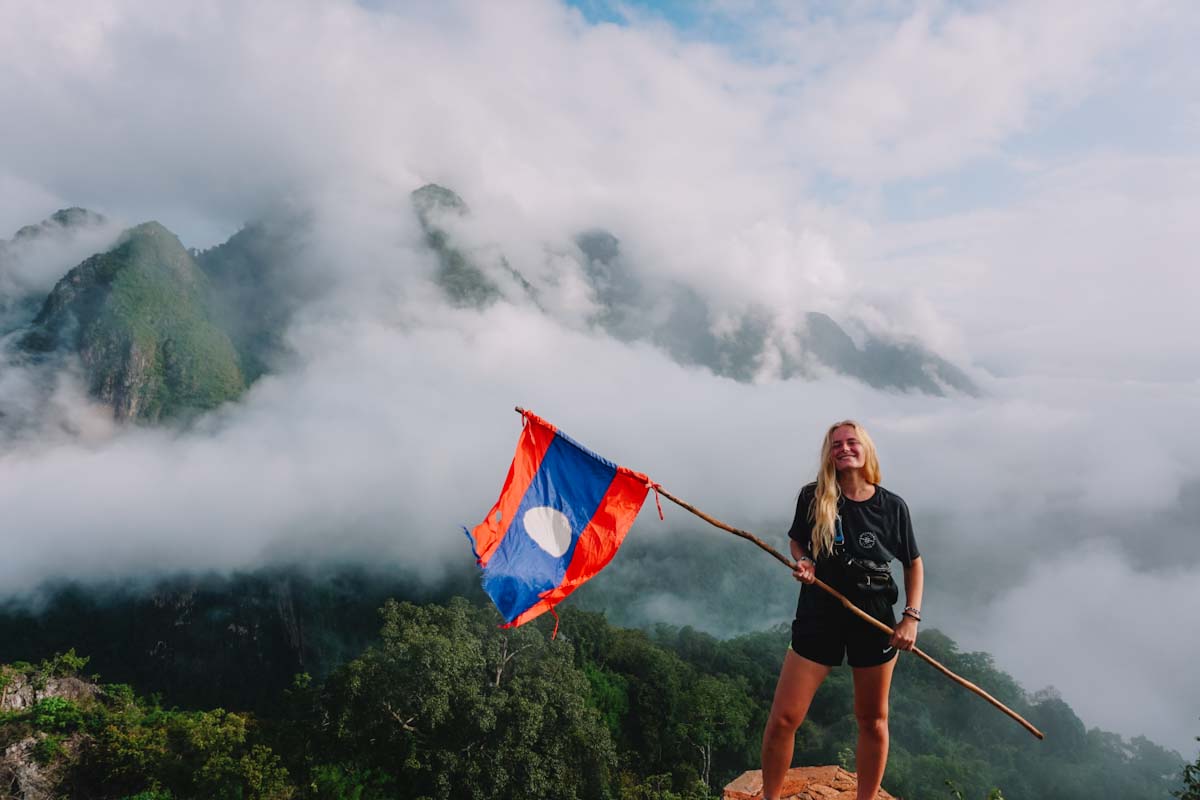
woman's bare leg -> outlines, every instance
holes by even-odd
[[[775,693],[772,707],[763,737],[762,752],[763,800],[778,800],[781,787],[792,760],[796,730],[805,718],[815,693],[832,668],[799,656],[789,647],[787,651]]]
[[[875,667],[853,668],[854,698],[855,715],[858,725],[858,738],[856,759],[857,783],[857,800],[874,800],[881,786],[889,749],[888,712],[888,700],[893,671],[897,658]]]

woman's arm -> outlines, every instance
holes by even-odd
[[[917,609],[918,617],[923,595],[923,586],[924,576],[922,559],[918,557],[903,568],[905,586],[906,606]],[[905,613],[897,624],[891,641],[892,645],[901,650],[911,650],[915,644],[918,625],[918,620]]]

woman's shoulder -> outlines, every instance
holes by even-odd
[[[898,505],[907,509],[907,504],[900,495],[877,484],[876,489],[880,502],[889,505]]]
[[[815,495],[817,484],[815,480],[806,484],[800,489],[800,497],[811,497]]]

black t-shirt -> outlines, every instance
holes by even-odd
[[[915,539],[907,506],[901,497],[877,485],[871,498],[861,502],[839,497],[838,510],[844,542],[837,550],[844,548],[846,554],[857,558],[886,563],[896,558],[906,566],[920,556]],[[816,576],[849,596],[853,593],[853,587],[847,584],[845,570],[840,569],[839,559],[825,555],[815,558],[811,542],[812,524],[809,518],[809,510],[815,495],[816,483],[810,483],[800,491],[794,520],[788,534],[790,538],[798,542],[805,553],[816,559]],[[840,605],[836,599],[816,587],[807,584],[802,586],[798,615],[806,609],[813,611]]]

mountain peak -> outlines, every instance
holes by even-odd
[[[82,207],[73,206],[68,208],[58,210],[49,217],[49,221],[52,221],[64,227],[72,227],[103,224],[107,222],[107,218],[101,214]]]
[[[430,213],[452,212],[460,216],[464,216],[469,213],[469,208],[459,195],[449,189],[433,183],[429,183],[411,192],[412,203],[423,223],[427,223]]]
[[[86,259],[56,284],[20,345],[27,352],[45,355],[60,351],[77,353],[85,367],[92,396],[113,407],[115,418],[155,420],[187,411],[209,409],[238,396],[245,386],[236,351],[227,335],[212,322],[210,287],[206,277],[175,235],[159,222],[146,222],[124,232],[114,248]]]
[[[108,220],[103,215],[81,207],[70,207],[57,210],[46,219],[38,223],[24,226],[15,233],[12,241],[15,243],[40,238],[47,235],[89,227],[95,227],[106,224]]]
[[[439,266],[436,278],[451,301],[458,306],[482,308],[497,300],[501,294],[498,287],[468,255],[451,243],[449,232],[439,223],[449,216],[464,217],[470,213],[467,205],[455,192],[435,184],[428,184],[412,192],[411,199],[415,213],[425,233],[427,245],[438,255]]]

